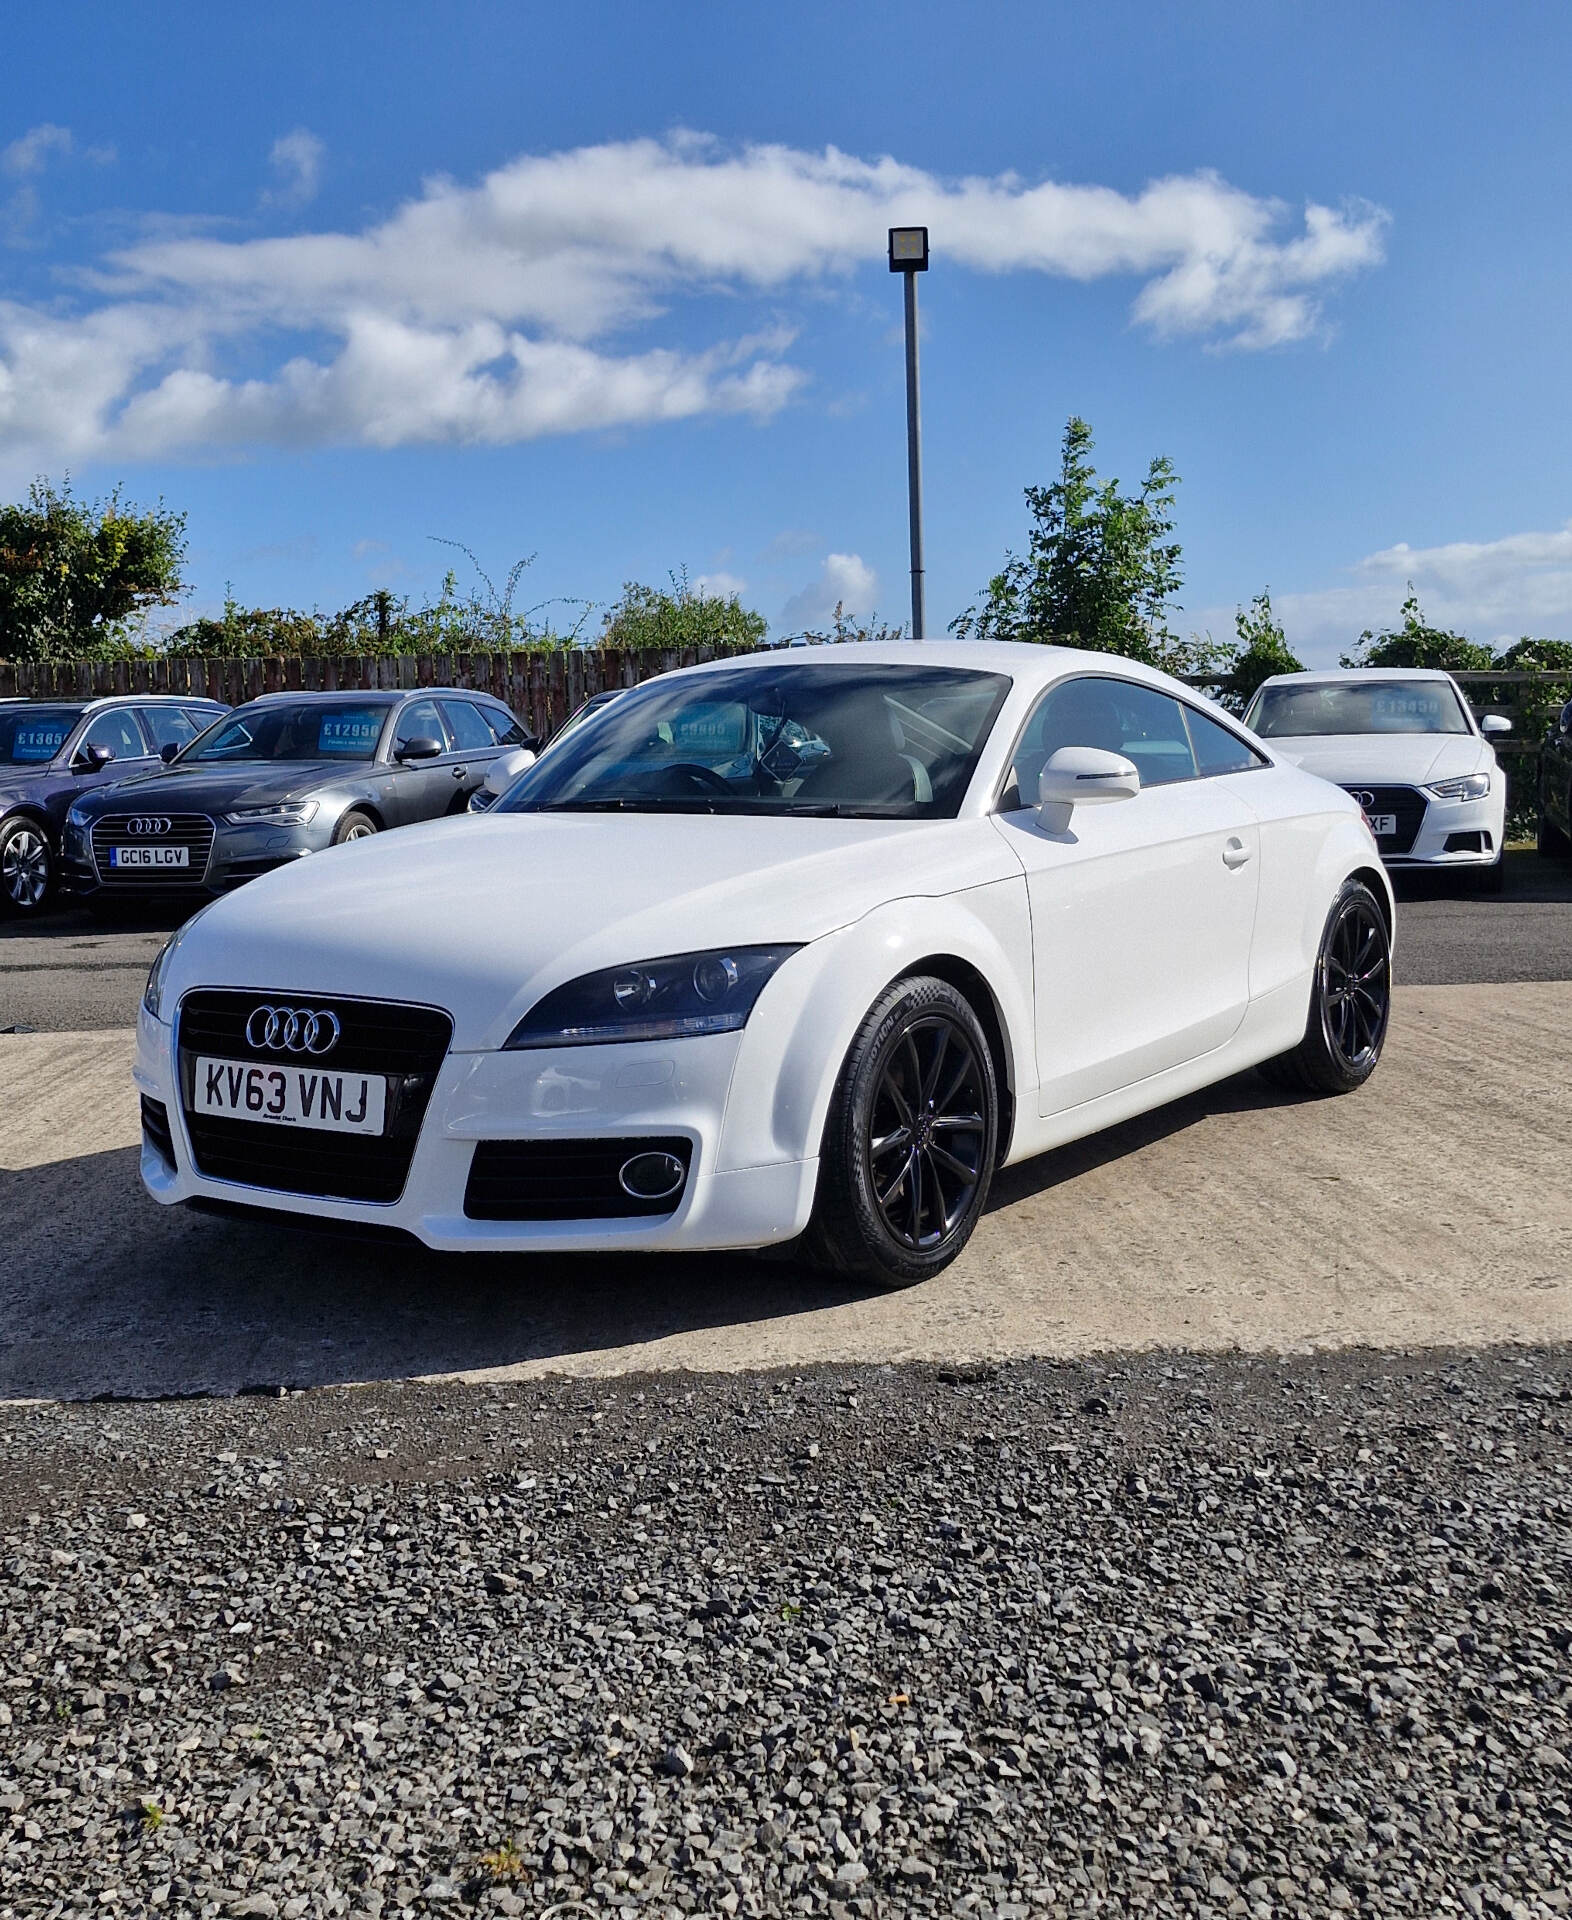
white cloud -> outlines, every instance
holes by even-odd
[[[1273,594],[1273,604],[1292,648],[1310,666],[1332,665],[1357,643],[1360,632],[1397,627],[1410,582],[1428,622],[1500,648],[1525,635],[1572,638],[1572,520],[1557,530],[1518,533],[1483,542],[1456,542],[1424,548],[1399,543],[1365,556],[1347,569],[1344,580],[1318,589]],[[1201,610],[1194,623],[1218,636],[1233,634],[1231,607]]]
[[[275,176],[275,185],[262,193],[263,206],[290,209],[302,207],[314,198],[318,190],[325,149],[324,141],[304,128],[297,128],[275,140],[269,155],[269,163]]]
[[[51,123],[42,123],[23,134],[0,151],[0,170],[15,178],[30,178],[42,172],[51,154],[70,155],[74,141],[70,129]]]
[[[728,571],[718,570],[698,575],[692,583],[695,591],[702,595],[726,598],[744,593],[748,587],[746,580]]]
[[[877,573],[857,554],[829,553],[817,577],[787,600],[782,610],[782,630],[794,632],[825,629],[833,619],[838,603],[847,617],[865,616],[875,611]]]
[[[801,383],[784,359],[790,332],[693,350],[609,351],[606,337],[650,321],[678,294],[773,296],[878,263],[891,222],[928,220],[939,257],[983,272],[1034,271],[1083,281],[1114,274],[1139,280],[1134,319],[1160,336],[1190,335],[1243,348],[1278,345],[1316,332],[1323,293],[1344,275],[1380,260],[1384,215],[1374,208],[1307,206],[1298,232],[1284,209],[1205,172],[1153,182],[1133,196],[1100,186],[1025,183],[1013,175],[949,181],[896,161],[767,145],[732,150],[702,136],[682,134],[517,158],[473,185],[438,178],[384,220],[354,233],[326,231],[247,240],[192,234],[151,238],[112,255],[88,277],[76,311],[0,308],[0,450],[14,459],[162,454],[246,445],[497,441],[730,410],[768,418]],[[275,143],[273,205],[303,204],[318,183],[322,143],[300,128]],[[19,169],[34,167],[64,129],[38,129],[13,146]],[[263,368],[243,381],[225,371],[228,354]]]

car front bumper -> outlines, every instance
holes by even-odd
[[[217,897],[265,873],[330,846],[336,817],[321,810],[311,822],[297,825],[259,823],[235,824],[206,814],[214,828],[209,852],[190,868],[145,871],[122,875],[106,869],[89,845],[87,832],[68,823],[61,839],[61,882],[63,890],[78,897],[100,896],[122,900],[169,893]]]
[[[1411,843],[1402,851],[1379,844],[1385,866],[1394,871],[1415,867],[1436,868],[1492,866],[1500,859],[1504,843],[1505,785],[1500,780],[1490,793],[1476,800],[1447,801],[1418,790],[1427,805]]]
[[[755,1165],[729,1165],[724,1142],[725,1116],[743,1035],[729,1034],[680,1041],[508,1052],[449,1052],[437,1072],[400,1197],[389,1204],[323,1197],[206,1176],[199,1170],[182,1092],[175,1030],[141,1010],[134,1076],[142,1098],[162,1109],[167,1133],[145,1127],[140,1169],[146,1190],[161,1204],[196,1202],[260,1209],[313,1221],[405,1232],[434,1249],[478,1251],[576,1251],[742,1249],[784,1243],[806,1228],[816,1184],[817,1159],[789,1157]],[[466,1195],[477,1147],[486,1142],[587,1142],[676,1136],[692,1147],[687,1179],[670,1212],[653,1216],[510,1220],[475,1218],[466,1212]]]

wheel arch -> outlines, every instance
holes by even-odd
[[[1395,928],[1395,916],[1390,883],[1384,871],[1378,865],[1359,868],[1348,875],[1348,879],[1358,881],[1365,885],[1374,896],[1381,910],[1389,942],[1393,939]]]
[[[58,851],[59,836],[46,810],[38,804],[24,800],[4,809],[0,809],[0,831],[15,820],[26,819],[43,831],[52,851]]]

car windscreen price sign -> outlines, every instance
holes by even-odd
[[[384,717],[383,710],[374,708],[332,712],[324,715],[320,724],[318,739],[319,752],[324,756],[366,759],[374,754]]]

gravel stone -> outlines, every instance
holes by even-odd
[[[146,1911],[205,1920],[411,1920],[422,1914],[974,1916],[1528,1916],[1572,1916],[1572,1353],[1560,1350],[1260,1359],[1162,1354],[1073,1365],[841,1368],[798,1374],[364,1388],[218,1401],[0,1407],[0,1920]]]

